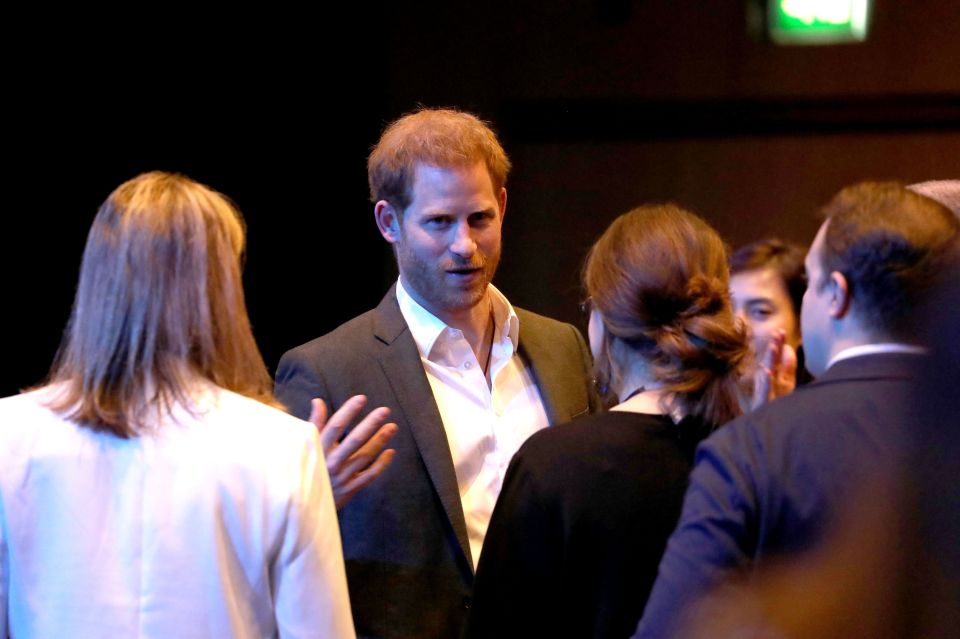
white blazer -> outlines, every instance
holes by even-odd
[[[143,436],[127,440],[89,430],[61,418],[43,405],[52,387],[0,400],[0,637],[31,638],[173,638],[354,637],[335,507],[321,449],[314,426],[265,405],[207,383],[200,383],[192,412],[179,407]]]

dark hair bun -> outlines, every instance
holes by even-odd
[[[689,303],[686,309],[680,313],[680,318],[684,320],[698,316],[714,314],[722,310],[727,299],[728,294],[728,286],[718,278],[698,273],[689,280],[686,291]]]

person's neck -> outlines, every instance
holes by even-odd
[[[851,326],[845,326],[843,330],[838,332],[831,341],[827,362],[831,361],[839,354],[852,348],[890,343],[910,343],[902,338],[894,336],[885,331],[869,330],[858,324]]]
[[[479,361],[484,362],[479,352],[489,346],[493,338],[494,314],[489,293],[487,293],[481,301],[470,309],[452,314],[438,315],[441,320],[450,327],[460,330],[476,354]]]
[[[467,309],[451,311],[434,307],[426,303],[417,291],[401,276],[401,280],[405,291],[424,309],[432,314],[447,326],[461,331],[483,369],[487,370],[495,332],[493,302],[489,287],[478,303]]]
[[[612,411],[637,413],[646,414],[653,414],[657,415],[668,414],[664,406],[665,402],[666,394],[662,389],[644,389],[639,392],[627,398],[609,409]]]
[[[667,414],[668,410],[666,401],[668,393],[663,389],[648,374],[645,365],[637,364],[625,375],[618,394],[619,403],[609,410],[649,414]]]

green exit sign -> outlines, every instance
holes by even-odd
[[[829,44],[849,42],[860,42],[866,40],[868,16],[871,0],[769,0],[769,33],[772,40],[779,44]]]

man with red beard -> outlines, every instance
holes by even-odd
[[[400,277],[378,306],[326,335],[285,353],[277,369],[276,394],[296,415],[308,417],[313,397],[325,400],[314,408],[322,413],[350,402],[357,413],[365,402],[388,409],[397,427],[358,426],[338,443],[343,425],[332,418],[322,431],[339,514],[355,623],[360,637],[458,637],[469,604],[474,571],[503,476],[512,455],[532,432],[593,410],[597,405],[591,382],[589,352],[577,328],[514,307],[491,283],[499,261],[509,161],[491,128],[471,114],[445,109],[424,109],[405,116],[388,126],[368,160],[368,175],[377,228],[395,251]],[[382,449],[396,430],[392,450]]]

